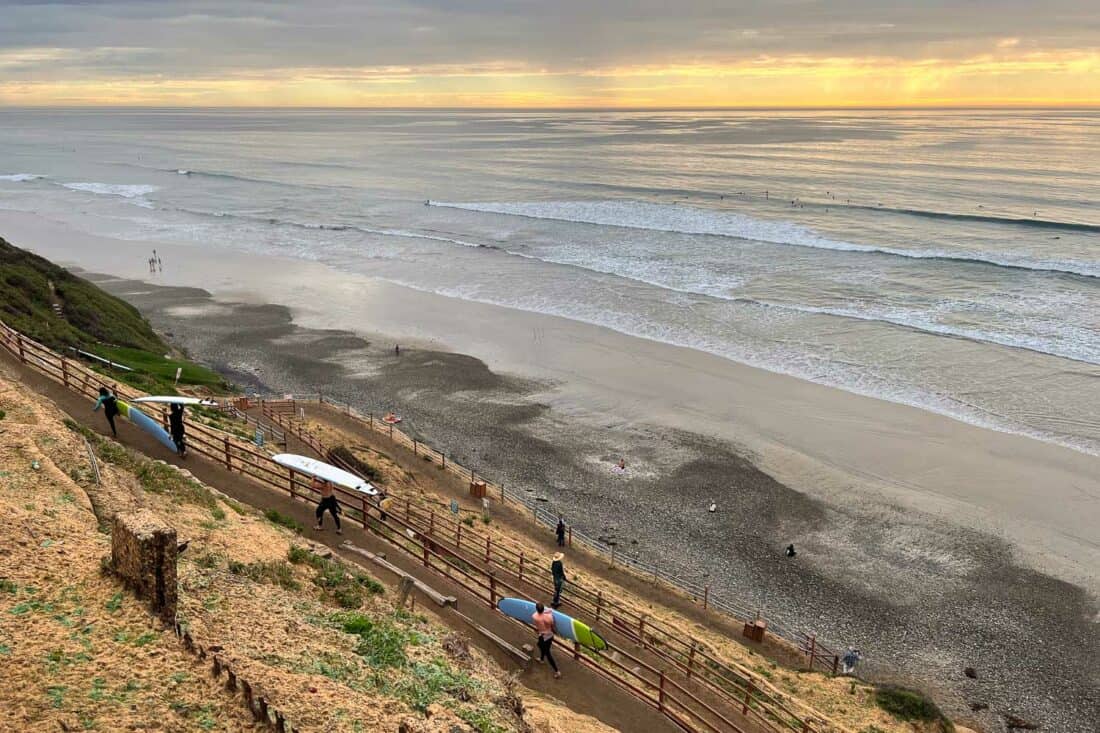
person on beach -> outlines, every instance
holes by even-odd
[[[559,516],[555,531],[556,535],[557,546],[564,547],[566,534],[566,527],[562,516],[560,514]]]
[[[561,678],[561,674],[555,660],[552,655],[552,646],[555,630],[553,613],[540,602],[536,606],[536,612],[532,617],[532,622],[538,634],[537,643],[540,654],[538,662],[548,661],[554,672],[555,679]]]
[[[793,543],[788,545],[784,552],[785,556],[789,558],[794,558],[797,553],[793,544]]]
[[[567,579],[564,569],[563,561],[564,557],[563,553],[559,552],[553,555],[551,569],[555,590],[553,600],[551,605],[555,608],[560,607],[560,599],[563,586]]]
[[[115,418],[120,412],[115,395],[110,392],[106,387],[99,388],[99,397],[92,412],[99,410],[102,406],[104,409],[104,413],[112,431],[112,435],[117,438],[117,431],[115,422]]]
[[[171,403],[169,410],[169,430],[171,437],[177,448],[177,454],[181,457],[186,457],[186,451],[184,417],[184,405],[177,403]]]
[[[861,653],[859,650],[852,647],[848,647],[845,654],[842,658],[842,674],[847,675],[853,673],[855,668],[861,657]]]
[[[312,484],[312,489],[319,492],[321,497],[316,510],[317,525],[315,527],[316,530],[323,530],[323,516],[326,509],[330,512],[336,526],[336,534],[342,534],[341,525],[339,517],[340,510],[331,483],[314,477]]]

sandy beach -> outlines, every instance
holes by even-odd
[[[816,631],[834,644],[861,646],[873,673],[935,688],[956,713],[973,701],[996,702],[1042,721],[1049,730],[1085,730],[1100,687],[1094,661],[1100,650],[1096,598],[1100,588],[1100,458],[1024,437],[980,428],[915,408],[861,396],[576,321],[439,296],[310,263],[157,243],[165,270],[151,277],[145,262],[153,245],[94,237],[29,214],[0,213],[0,236],[55,261],[114,277],[93,279],[141,308],[155,325],[196,356],[256,390],[324,392],[372,411],[397,410],[411,430],[452,451],[457,460],[538,495],[586,530],[614,537],[637,553],[655,554],[694,578],[705,578],[790,625]],[[608,470],[621,455],[630,469],[624,478]],[[795,563],[780,555],[788,541],[800,548]],[[967,665],[980,670],[977,682],[961,675]]]

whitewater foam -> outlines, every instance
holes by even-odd
[[[113,184],[97,182],[75,182],[71,183],[61,183],[64,188],[101,195],[117,196],[129,199],[136,199],[159,190],[157,186],[141,184]]]
[[[35,174],[23,173],[19,173],[15,174],[6,174],[0,175],[0,181],[19,182],[25,182],[44,178],[44,176]]]
[[[806,227],[789,221],[764,219],[731,212],[668,204],[612,200],[606,201],[485,202],[429,202],[432,206],[521,217],[684,234],[718,236],[765,243],[827,250],[883,254],[916,259],[947,260],[1100,278],[1100,263],[1056,260],[1041,260],[1001,253],[936,250],[911,250],[855,243],[825,238]]]

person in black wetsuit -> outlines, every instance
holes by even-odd
[[[176,446],[178,455],[185,458],[186,452],[185,432],[184,419],[184,407],[182,404],[172,403],[169,410],[169,424],[171,437]]]
[[[115,422],[115,418],[120,412],[115,395],[110,392],[106,387],[99,388],[99,397],[92,411],[98,411],[100,407],[104,407],[104,412],[111,429],[113,436],[117,438],[117,431]]]

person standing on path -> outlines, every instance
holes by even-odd
[[[563,553],[559,552],[553,555],[551,569],[555,591],[552,603],[551,605],[555,608],[560,607],[560,598],[563,586],[567,579],[564,569],[563,562],[564,557]]]
[[[177,448],[177,454],[181,457],[186,457],[186,451],[184,417],[184,405],[177,403],[171,403],[169,410],[169,430],[171,437]]]
[[[99,397],[92,412],[98,411],[101,406],[104,408],[104,412],[111,429],[113,437],[117,438],[117,431],[115,422],[115,418],[120,412],[115,395],[110,392],[106,387],[99,388]]]
[[[323,516],[326,509],[330,512],[336,526],[336,534],[342,534],[341,525],[339,517],[340,508],[334,494],[332,484],[326,481],[314,478],[312,484],[312,489],[320,492],[321,498],[316,509],[317,524],[315,530],[323,530]]]
[[[842,674],[847,675],[852,674],[862,655],[859,650],[852,647],[848,647],[842,659]]]
[[[565,547],[566,527],[563,518],[560,514],[558,520],[556,527],[556,536],[557,546],[561,547]]]
[[[546,608],[540,601],[536,606],[536,612],[532,617],[532,622],[538,634],[537,643],[540,653],[539,662],[548,661],[554,672],[555,679],[559,679],[561,674],[555,660],[552,655],[552,647],[555,630],[553,612]]]

